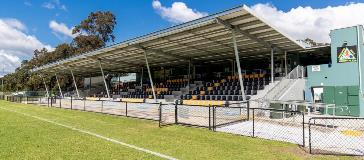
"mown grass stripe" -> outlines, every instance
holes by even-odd
[[[165,155],[164,154],[153,151],[143,148],[130,144],[123,142],[107,137],[101,135],[88,131],[80,129],[67,125],[52,121],[51,120],[36,116],[20,112],[0,107],[0,109],[10,112],[16,113],[19,114],[46,122],[59,126],[63,127],[86,134],[108,141],[125,146],[136,150],[151,154],[165,159],[172,160],[177,160],[177,158]]]

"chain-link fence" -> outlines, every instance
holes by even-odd
[[[165,126],[173,124],[177,124],[177,105],[175,104],[161,104],[159,111],[159,127]]]
[[[128,102],[126,103],[127,113],[127,117],[131,117],[143,119],[154,120],[159,121],[159,109],[161,104],[159,103],[139,103],[135,102],[131,103],[132,102]]]
[[[351,155],[364,156],[364,118],[337,117],[314,117],[309,119],[309,149],[310,153],[315,154],[345,155]]]
[[[230,124],[237,123],[249,117],[246,108],[249,106],[247,102],[243,103],[235,103],[224,105],[185,105],[178,102],[174,104],[161,104],[160,122],[163,127],[163,125],[176,124],[181,125],[198,127],[207,128],[212,130],[218,127],[225,126]]]
[[[9,96],[5,96],[4,99],[8,101],[13,102],[28,104],[35,104],[43,106],[61,108],[66,109],[87,111],[90,112],[94,112],[113,115],[123,116],[142,119],[146,119],[150,120],[159,121],[160,117],[160,103],[148,103],[130,102],[126,102],[118,100],[96,100],[78,99],[71,97],[62,98],[54,97],[25,97]]]
[[[315,154],[359,155],[364,156],[364,118],[336,117],[328,117],[305,115],[305,112],[284,109],[262,108],[250,107],[250,101],[238,103],[230,103],[222,106],[218,105],[203,106],[191,105],[184,105],[178,102],[174,104],[150,103],[126,102],[118,100],[94,100],[67,98],[25,97],[5,96],[4,99],[9,101],[30,104],[37,104],[45,106],[101,113],[158,121],[160,127],[174,124],[187,126],[202,127],[215,131],[265,139],[282,141],[296,144],[306,147],[309,152]]]

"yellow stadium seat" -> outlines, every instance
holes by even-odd
[[[138,103],[143,103],[146,101],[144,99],[138,98],[122,98],[121,101],[124,102],[130,102],[133,103],[131,102]]]
[[[192,95],[192,100],[197,100],[197,95]]]
[[[95,101],[101,100],[99,99],[101,98],[94,97],[86,97],[86,100]]]
[[[225,101],[219,101],[203,100],[184,100],[183,103],[185,105],[191,105],[206,106],[221,106],[225,105]]]

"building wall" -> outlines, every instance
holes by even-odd
[[[306,87],[306,91],[309,91],[311,87],[320,86],[359,86],[359,62],[362,58],[364,61],[364,50],[362,39],[362,26],[359,26],[360,36],[359,40],[359,44],[357,53],[361,53],[362,56],[358,55],[358,60],[357,62],[337,63],[337,48],[342,47],[345,42],[349,46],[358,45],[357,26],[353,27],[344,28],[342,29],[332,30],[330,34],[331,40],[331,64],[326,64],[320,65],[320,71],[313,71],[312,68],[314,66],[307,66],[307,73],[308,77]],[[361,116],[364,116],[364,102],[361,96],[362,94],[359,93],[360,113]],[[364,68],[364,64],[360,62],[360,66],[363,74]],[[362,77],[361,82],[364,83],[364,79]],[[363,86],[361,86],[361,90],[364,90]]]

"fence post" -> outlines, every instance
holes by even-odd
[[[305,122],[305,114],[306,113],[302,112],[302,122],[303,136],[303,147],[305,147],[305,125],[304,120]]]
[[[47,97],[47,107],[49,107],[49,97]]]
[[[209,108],[208,106],[209,112],[209,130],[211,130],[211,105],[209,103]]]
[[[253,123],[253,137],[255,137],[255,110],[253,107],[252,112],[253,116],[252,114]]]
[[[311,125],[310,120],[308,121],[309,125],[308,123],[309,127],[309,153],[312,154],[312,150],[311,141]]]
[[[213,106],[213,131],[216,131],[216,106]]]
[[[175,124],[178,124],[178,104],[176,100],[175,109]]]
[[[86,111],[86,107],[85,109],[86,105],[85,107],[86,99],[85,97],[84,99],[84,104],[83,102],[84,105],[83,110]]]
[[[125,102],[125,108],[126,106],[125,110],[126,108],[125,114],[127,118],[128,116],[128,102]]]
[[[247,101],[247,119],[249,122],[250,116],[250,110],[249,112],[250,108],[250,101]]]
[[[50,101],[51,107],[53,107],[53,98],[52,96]]]
[[[62,98],[59,99],[60,105],[59,107],[62,108]]]
[[[71,96],[71,107],[70,107],[72,111],[73,105],[73,96]]]
[[[101,113],[103,113],[103,102],[105,101],[101,100]]]
[[[162,114],[162,105],[160,101],[159,106],[159,127],[161,128]]]

